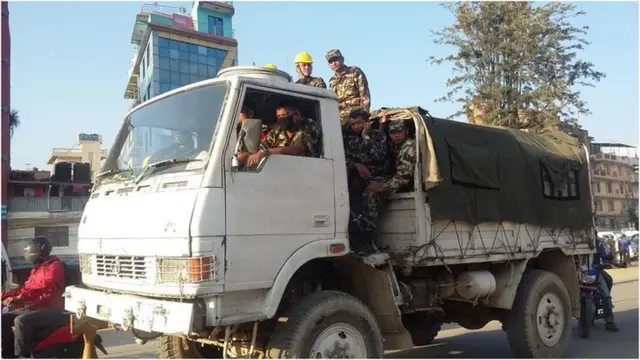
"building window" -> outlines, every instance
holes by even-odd
[[[228,51],[213,48],[159,37],[158,44],[159,49],[158,54],[158,67],[159,93],[163,93],[195,82],[215,77],[223,64]]]
[[[224,36],[223,24],[223,20],[221,18],[213,16],[209,16],[208,19],[208,32],[215,35],[220,36]]]
[[[68,226],[58,226],[54,227],[35,227],[35,236],[46,236],[51,242],[53,247],[64,247],[69,246],[69,230]]]
[[[613,200],[608,200],[608,211],[611,212],[615,212],[615,209]]]
[[[597,199],[596,204],[597,211],[602,212],[604,210],[602,206],[603,206],[602,201]]]
[[[609,226],[611,229],[615,229],[616,228],[615,224],[615,220],[612,218],[610,218],[609,221]]]
[[[606,182],[606,185],[607,193],[611,194],[613,192],[612,189],[612,183],[610,182]]]
[[[601,192],[600,182],[596,182],[596,192],[599,193]]]

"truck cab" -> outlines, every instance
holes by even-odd
[[[516,354],[531,357],[562,357],[570,338],[571,314],[579,313],[578,268],[589,261],[593,230],[589,225],[563,233],[562,222],[552,226],[493,220],[485,216],[479,226],[464,219],[446,219],[453,206],[433,207],[456,193],[428,192],[441,181],[437,168],[445,169],[441,154],[452,147],[435,138],[458,142],[459,155],[472,148],[474,155],[487,141],[469,147],[440,132],[448,129],[446,123],[429,122],[426,112],[401,109],[392,114],[415,125],[418,152],[414,191],[392,196],[379,222],[378,243],[388,250],[364,258],[350,254],[347,230],[350,211],[344,151],[336,96],[332,91],[293,83],[286,72],[255,67],[236,67],[222,70],[217,77],[168,92],[137,106],[125,117],[83,213],[78,234],[78,254],[83,286],[67,286],[65,308],[82,321],[93,321],[131,332],[140,342],[158,338],[158,354],[163,358],[221,357],[234,356],[379,358],[385,349],[403,349],[431,342],[444,322],[457,322],[476,329],[493,320],[503,321],[513,333],[509,337]],[[316,122],[321,128],[320,157],[269,154],[256,168],[240,167],[235,158],[238,141],[239,112],[247,99],[257,106],[255,116],[265,124],[275,123],[275,107],[282,102],[295,103],[303,117]],[[534,323],[523,324],[537,308],[541,316],[561,317],[554,328],[537,330]],[[550,289],[561,311],[553,314],[545,307],[531,308],[526,303],[548,301],[540,289]],[[573,188],[556,192],[589,203],[588,182],[581,177],[588,190],[580,199]],[[490,133],[477,127],[463,130],[506,140],[507,132]],[[578,149],[575,163],[585,157]],[[457,198],[457,205],[463,206],[465,198]],[[465,184],[468,192],[479,187]]]

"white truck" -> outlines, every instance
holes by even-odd
[[[345,158],[336,95],[329,90],[295,84],[286,72],[254,67],[233,67],[221,71],[218,77],[176,89],[137,106],[126,116],[84,211],[79,229],[78,248],[83,285],[66,287],[66,308],[80,320],[131,331],[140,343],[156,338],[160,358],[228,357],[379,358],[389,349],[405,349],[432,342],[443,323],[456,323],[468,329],[479,329],[494,319],[502,322],[514,354],[527,357],[563,357],[571,338],[572,316],[578,317],[580,308],[578,283],[582,268],[590,262],[594,241],[587,152],[570,138],[553,139],[509,130],[435,119],[419,108],[388,110],[392,120],[412,124],[418,151],[413,191],[393,195],[385,206],[374,238],[381,252],[363,258],[350,253],[347,228],[350,214]],[[318,122],[322,130],[322,155],[317,158],[269,154],[256,169],[242,169],[234,159],[237,142],[238,113],[247,98],[257,105],[256,118],[273,122],[277,103],[294,100],[303,115]],[[171,134],[188,132],[191,136],[171,144]]]

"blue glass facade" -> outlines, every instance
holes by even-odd
[[[158,42],[153,46],[157,47],[157,62],[153,72],[154,81],[159,83],[158,92],[152,95],[157,95],[185,85],[206,79],[215,77],[220,69],[227,55],[228,51],[205,46],[192,44],[180,41],[158,37]]]

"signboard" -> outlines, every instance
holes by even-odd
[[[191,18],[191,17],[173,13],[175,14],[172,14],[174,25],[176,28],[186,30],[194,30],[193,22]]]
[[[78,135],[78,139],[81,141],[100,141],[100,135],[98,134],[91,134],[81,133]]]

